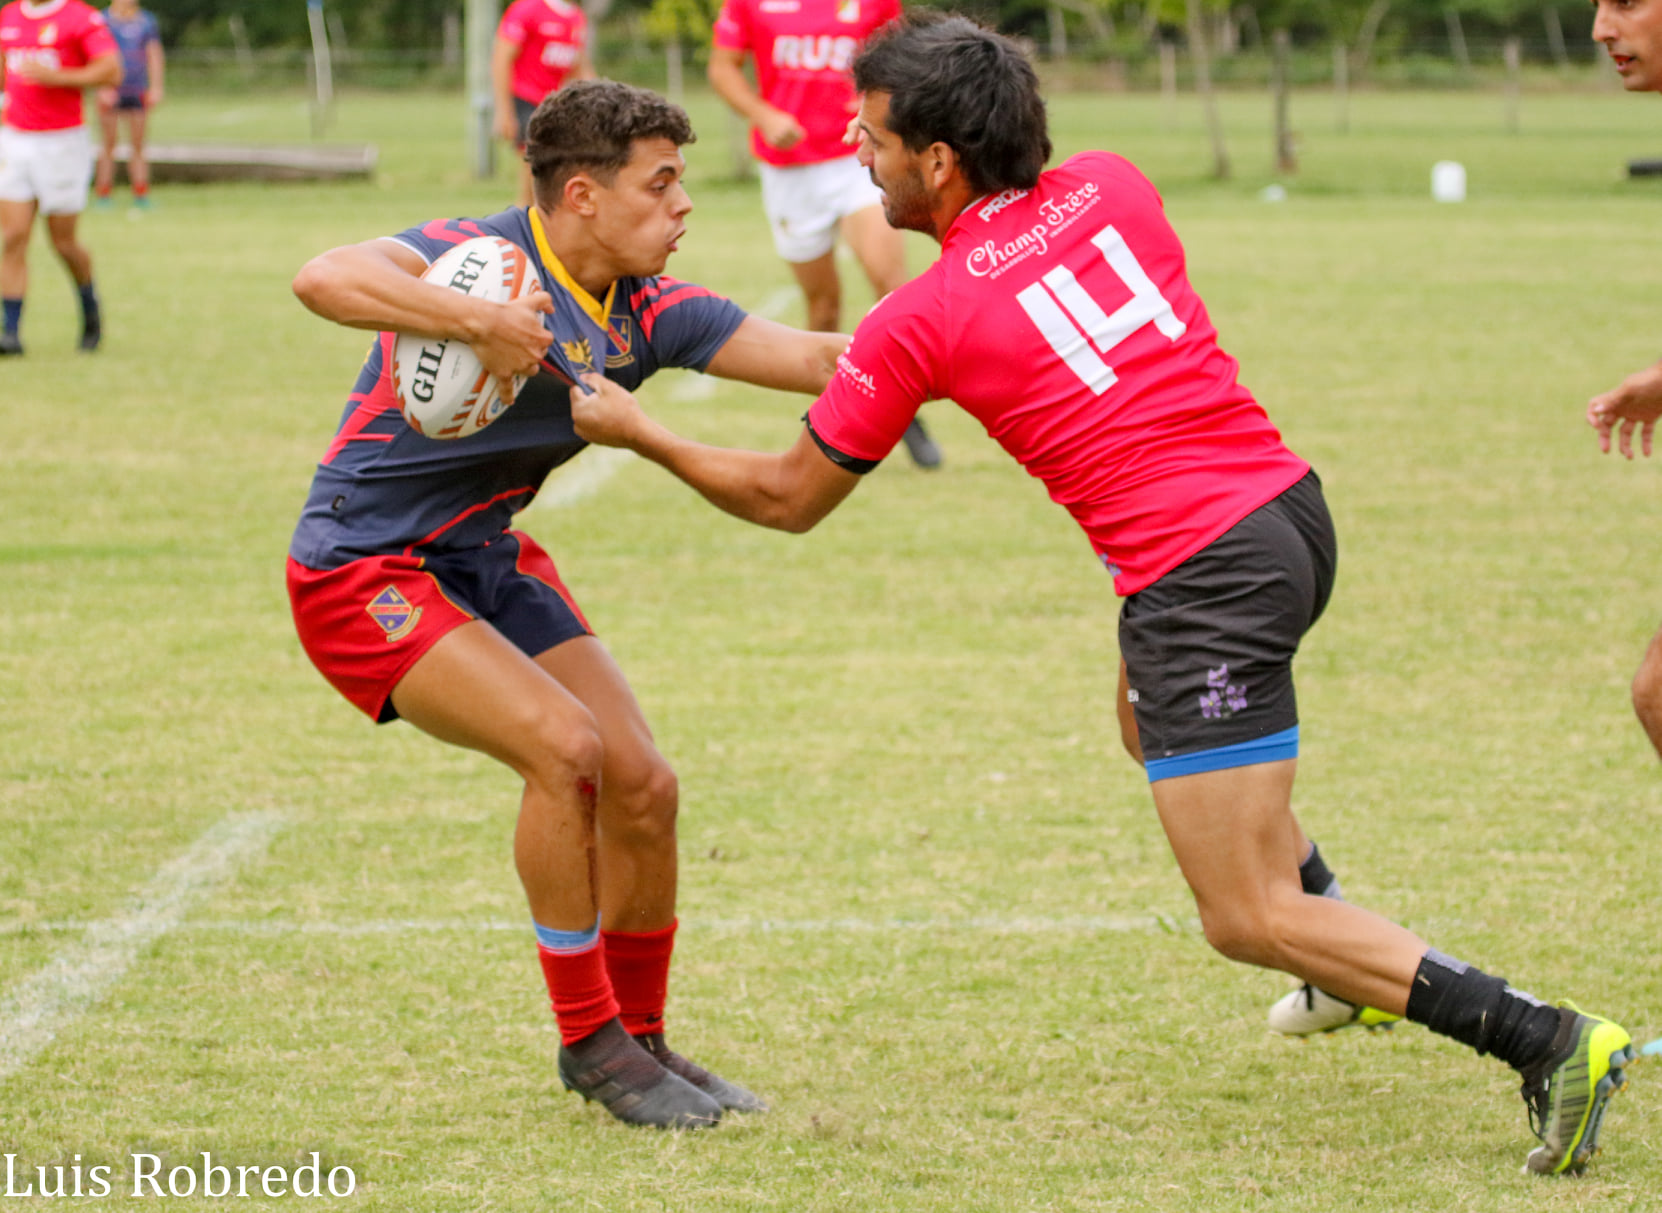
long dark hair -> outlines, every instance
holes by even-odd
[[[1052,151],[1045,108],[1034,69],[1020,47],[1010,39],[964,16],[915,9],[873,35],[853,63],[854,84],[862,92],[881,92],[889,95],[888,127],[915,153],[938,141],[954,148],[970,186],[982,193],[1034,186]]]

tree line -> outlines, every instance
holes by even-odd
[[[1562,58],[1562,48],[1588,38],[1592,12],[1584,0],[1118,0],[965,0],[936,6],[966,11],[1012,34],[1030,38],[1042,53],[1064,46],[1089,54],[1135,54],[1139,46],[1185,41],[1197,9],[1212,30],[1216,54],[1269,43],[1272,31],[1286,31],[1295,43],[1338,42],[1367,54],[1396,47],[1441,45],[1456,59],[1465,57],[1467,43],[1519,37]],[[156,15],[167,46],[186,48],[297,48],[309,44],[306,0],[147,0],[144,6]],[[465,0],[324,0],[330,31],[357,50],[440,53],[453,42],[464,15]],[[695,41],[706,36],[720,0],[587,0],[592,16],[630,23],[660,37]]]

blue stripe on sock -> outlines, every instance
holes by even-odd
[[[1296,757],[1298,752],[1299,726],[1295,726],[1265,737],[1223,747],[1148,761],[1145,766],[1150,783],[1167,778],[1279,761]]]
[[[548,928],[532,922],[540,945],[548,951],[564,954],[577,954],[588,950],[597,944],[600,934],[600,918],[598,914],[594,925],[586,931],[564,931]]]

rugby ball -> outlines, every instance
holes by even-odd
[[[398,405],[411,428],[432,439],[457,439],[479,432],[498,418],[513,401],[501,399],[497,379],[486,372],[474,351],[466,342],[397,334],[393,344],[391,378]],[[432,262],[421,278],[480,299],[504,303],[530,293],[539,282],[526,253],[508,240],[495,236],[471,238],[453,246]],[[515,396],[526,380],[515,376],[513,387]]]

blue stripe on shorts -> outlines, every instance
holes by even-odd
[[[1150,783],[1175,777],[1296,758],[1298,752],[1299,726],[1295,725],[1288,729],[1257,739],[1212,749],[1148,761],[1145,768]]]

